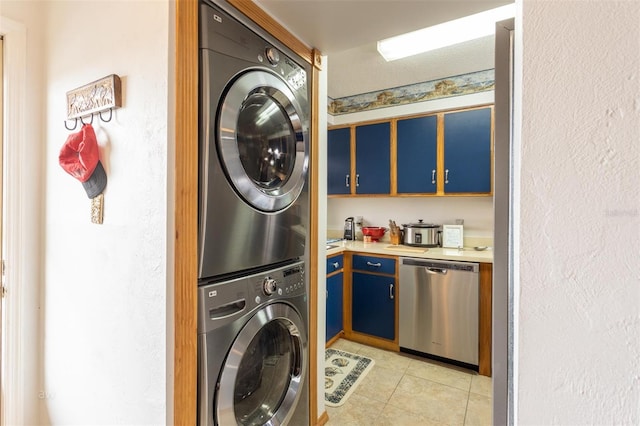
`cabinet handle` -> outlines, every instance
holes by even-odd
[[[345,186],[348,187],[350,186],[350,175],[348,174],[346,174],[345,181]]]
[[[374,263],[367,261],[367,265],[370,266],[377,267],[381,267],[381,263],[380,262],[376,263]]]
[[[334,262],[332,263],[333,267],[337,269],[339,267],[339,263],[338,262]]]
[[[356,174],[356,187],[359,187],[359,174]]]
[[[445,184],[446,184],[450,183],[448,181],[448,177],[449,171],[447,168],[445,171]]]
[[[435,178],[436,172],[435,168],[433,171],[432,169],[432,179],[431,183],[433,184],[437,183],[436,182]]]
[[[390,299],[394,299],[394,295],[393,292],[394,286],[393,284],[389,284],[389,297]]]

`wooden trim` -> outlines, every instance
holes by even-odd
[[[491,376],[492,372],[492,368],[491,364],[492,358],[491,354],[492,340],[492,263],[480,263],[479,272],[480,287],[479,326],[479,374],[486,376]]]
[[[193,0],[177,0],[175,4],[175,183],[175,208],[174,215],[175,225],[174,246],[175,250],[174,287],[174,342],[173,425],[196,425],[197,401],[197,218],[198,161],[198,2]]]
[[[350,177],[349,181],[350,187],[350,192],[351,196],[356,195],[356,172],[357,174],[356,165],[356,130],[355,126],[350,126]]]
[[[312,53],[312,60],[313,58],[312,67],[313,67],[320,71],[322,70],[322,64],[323,66],[322,59],[322,53],[318,50],[313,48]]]
[[[339,339],[344,337],[344,330],[342,330],[339,332],[333,337],[328,341],[326,342],[325,347],[326,348],[327,348],[333,345]]]
[[[386,350],[394,351],[399,353],[399,345],[397,340],[397,334],[395,341],[384,339],[379,337],[371,336],[367,334],[352,331],[348,333],[345,332],[345,338],[351,341],[357,342],[366,345]]]
[[[321,416],[317,419],[316,425],[318,426],[322,426],[329,422],[329,417],[326,411],[324,411]]]
[[[437,149],[436,153],[437,157],[436,162],[436,195],[440,196],[445,195],[444,182],[444,163],[445,159],[444,154],[444,113],[438,113],[437,116],[437,138],[436,145]]]
[[[392,196],[397,195],[397,119],[392,119],[390,123],[390,195]]]
[[[314,62],[311,48],[294,36],[283,26],[277,22],[261,8],[251,0],[227,0],[227,2],[254,22],[310,64],[314,64],[318,61]]]

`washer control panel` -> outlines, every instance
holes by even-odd
[[[306,294],[304,263],[300,262],[295,264],[286,266],[273,270],[266,271],[262,274],[256,274],[250,277],[250,288],[253,293],[252,299],[257,303],[261,303],[274,297],[285,297],[296,296]]]

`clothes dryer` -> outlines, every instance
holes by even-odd
[[[305,270],[303,261],[231,280],[199,286],[198,292],[198,426],[252,425],[309,425],[308,347],[307,327],[308,313]]]
[[[204,1],[200,6],[200,37],[199,220],[198,275],[200,280],[302,258],[305,253],[309,219],[308,173],[309,169],[309,89],[307,77],[310,71],[310,65],[225,3],[225,7]]]

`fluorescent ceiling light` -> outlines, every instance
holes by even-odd
[[[377,49],[386,61],[390,61],[460,43],[474,39],[491,35],[495,33],[495,23],[514,16],[515,12],[515,4],[511,4],[493,9],[426,28],[383,40],[377,42]]]

